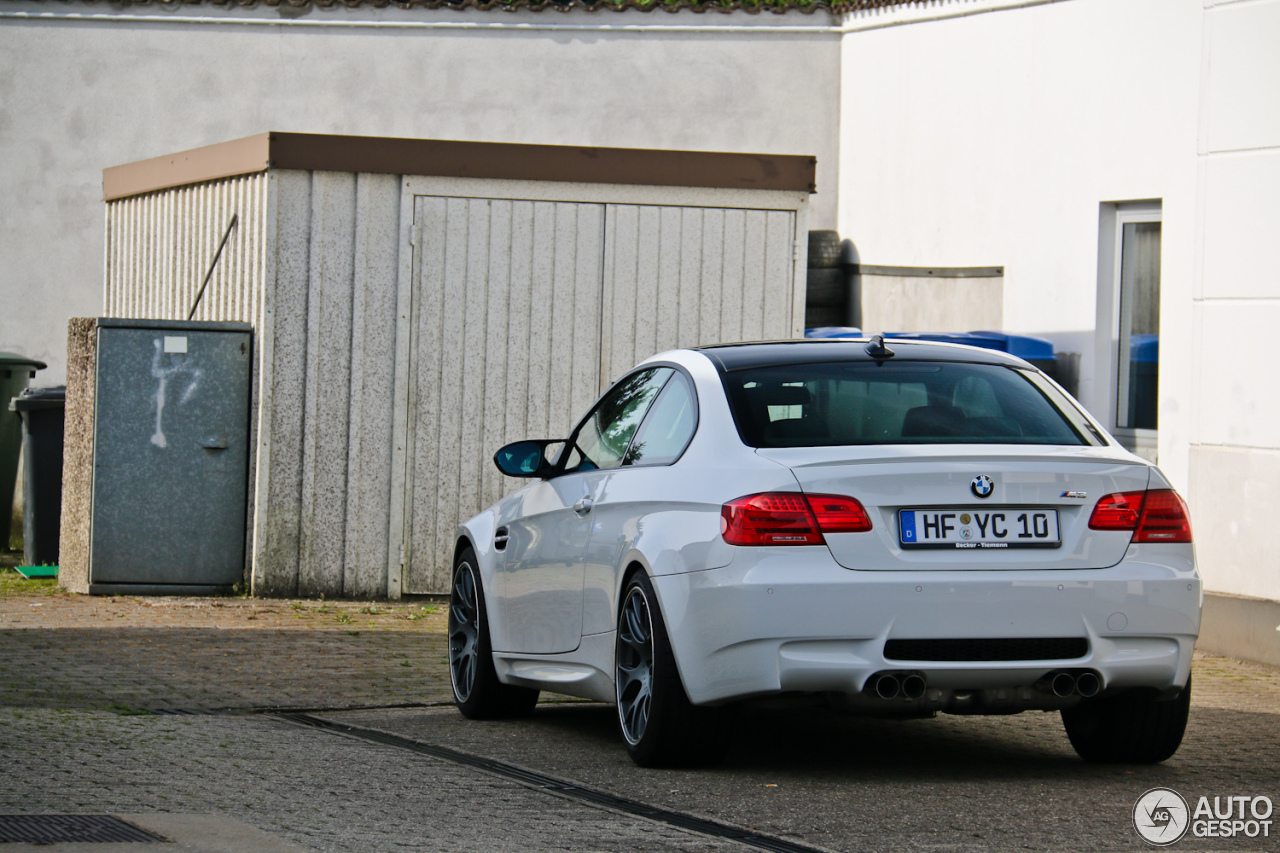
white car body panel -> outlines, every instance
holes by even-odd
[[[1201,588],[1191,545],[1129,544],[1131,533],[1087,530],[1089,514],[1104,493],[1169,487],[1159,470],[1118,447],[1011,445],[889,445],[755,450],[741,442],[714,362],[697,350],[660,353],[645,363],[680,366],[693,381],[699,402],[698,429],[680,461],[668,466],[624,467],[535,481],[459,527],[459,538],[474,547],[482,577],[497,674],[503,682],[613,702],[614,635],[620,592],[628,572],[637,567],[652,578],[686,692],[694,704],[714,704],[790,690],[858,695],[877,671],[920,671],[941,703],[951,691],[986,690],[989,702],[1009,691],[1021,697],[1045,672],[1063,667],[1094,669],[1107,689],[1138,685],[1173,692],[1186,683],[1200,620]],[[898,545],[896,512],[903,507],[1010,505],[1056,507],[1062,533],[1061,548],[996,551],[908,550]],[[721,506],[736,497],[768,491],[845,494],[862,500],[874,522],[871,532],[827,535],[828,546],[748,547],[728,545],[721,536]],[[884,658],[887,639],[1086,637],[1088,656],[1064,661],[906,662]],[[980,501],[968,489],[973,476],[986,473],[997,481],[997,494]],[[506,553],[494,549],[494,533],[504,525],[512,531]],[[571,506],[585,495],[594,505],[580,517]],[[1086,499],[1063,497],[1063,492],[1086,492]]]
[[[541,653],[570,652],[578,646],[583,609],[583,561],[592,525],[590,514],[576,511],[573,504],[589,495],[606,472],[590,471],[533,483],[500,502],[494,525],[507,528],[508,543],[503,551],[494,553],[496,581],[491,588],[497,599],[493,604],[500,617],[490,620],[503,626],[500,638],[493,637],[494,650],[518,649]]]

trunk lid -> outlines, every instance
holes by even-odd
[[[1146,490],[1150,477],[1150,465],[1113,448],[1009,445],[882,445],[761,449],[756,452],[791,469],[804,493],[850,496],[862,503],[873,521],[871,532],[825,535],[834,558],[845,568],[874,571],[1087,569],[1113,566],[1123,558],[1132,536],[1128,531],[1092,531],[1087,524],[1097,501],[1107,493]],[[990,478],[990,494],[982,498],[985,484],[972,488],[977,477]],[[903,545],[904,523],[918,545]],[[1033,522],[1048,531],[1046,537],[1031,536]],[[1058,542],[1049,542],[1055,519]],[[937,538],[944,525],[947,531],[941,542]],[[996,540],[997,529],[1010,535]],[[902,510],[913,513],[904,522]],[[957,539],[964,534],[975,541]]]

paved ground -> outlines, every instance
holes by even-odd
[[[892,722],[840,717],[821,710],[752,710],[742,715],[731,760],[712,771],[648,771],[633,767],[616,741],[610,709],[589,703],[548,702],[526,721],[495,723],[465,722],[449,707],[442,610],[435,602],[387,604],[124,598],[96,599],[48,593],[48,585],[21,584],[0,571],[0,813],[211,813],[239,820],[280,838],[323,851],[600,850],[686,851],[743,850],[742,846],[567,799],[443,760],[300,727],[256,711],[264,709],[326,709],[319,716],[517,764],[622,796],[748,827],[829,850],[1145,849],[1128,822],[1133,803],[1149,787],[1168,785],[1189,798],[1263,794],[1280,804],[1280,670],[1199,655],[1192,721],[1183,749],[1163,766],[1134,768],[1085,766],[1070,750],[1055,714]],[[1280,850],[1280,840],[1262,839],[1183,840],[1176,847],[1237,851]]]

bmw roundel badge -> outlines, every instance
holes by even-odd
[[[976,497],[981,498],[986,498],[990,497],[994,490],[994,484],[992,479],[986,475],[977,475],[971,482],[971,490]]]

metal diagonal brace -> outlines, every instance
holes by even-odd
[[[226,230],[193,303],[186,319],[189,321],[193,319],[195,313],[209,283],[231,233],[238,223],[238,214],[233,214]]]

